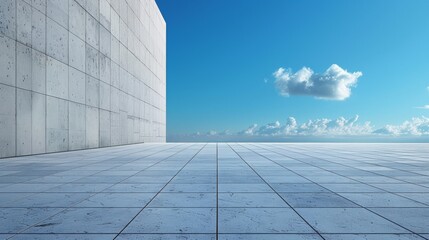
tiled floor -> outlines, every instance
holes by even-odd
[[[306,144],[212,143],[206,144],[176,143],[172,144],[145,144],[14,158],[0,159],[0,238],[25,239],[256,239],[327,239],[331,240],[380,239],[429,239],[429,144]]]

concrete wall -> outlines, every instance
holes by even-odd
[[[145,142],[164,142],[166,134],[166,24],[154,0],[0,0],[0,157],[91,148]]]

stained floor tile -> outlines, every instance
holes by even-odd
[[[110,208],[107,210],[103,208],[72,208],[66,210],[38,223],[24,232],[25,233],[117,233],[130,222],[135,215],[139,212],[139,208]]]

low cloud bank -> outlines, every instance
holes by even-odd
[[[397,137],[401,137],[413,139],[424,136],[429,138],[429,118],[425,117],[416,117],[406,121],[399,125],[386,125],[381,128],[376,128],[368,121],[360,122],[358,114],[356,116],[348,119],[341,117],[334,119],[321,118],[300,123],[293,117],[289,117],[284,123],[277,121],[260,126],[253,124],[247,128],[237,132],[232,132],[228,130],[219,132],[212,130],[206,133],[183,134],[170,136],[171,141],[285,141],[283,140],[292,141],[302,139],[321,141],[324,139],[382,139],[386,140]]]
[[[264,125],[258,128],[256,124],[253,125],[238,134],[252,136],[261,136],[335,136],[358,135],[367,135],[373,133],[373,128],[369,121],[362,124],[358,123],[357,122],[360,117],[356,116],[349,119],[342,117],[333,120],[324,118],[322,119],[310,120],[301,124],[300,125],[294,117],[289,117],[285,124],[282,124],[278,121]]]

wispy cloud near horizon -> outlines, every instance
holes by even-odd
[[[322,99],[337,100],[344,100],[350,97],[352,87],[356,86],[358,78],[362,76],[362,72],[348,72],[336,64],[332,64],[325,72],[320,74],[316,73],[311,69],[305,66],[295,73],[282,67],[275,71],[273,75],[275,78],[275,84],[280,94],[284,96],[297,95],[307,95]]]

